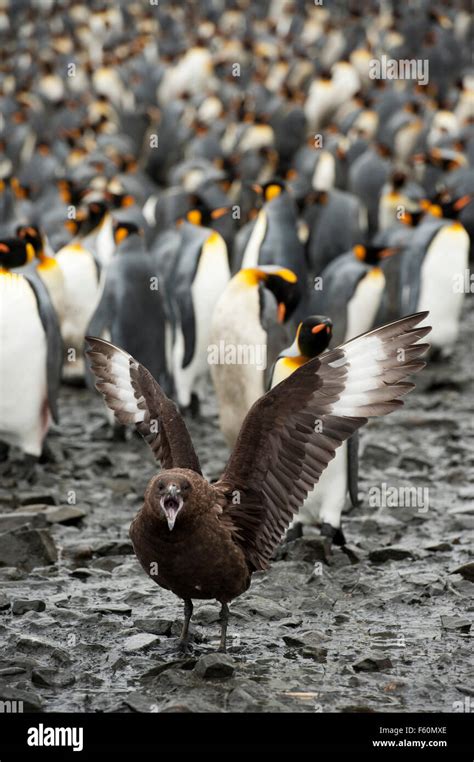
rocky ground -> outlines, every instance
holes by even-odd
[[[218,605],[204,602],[195,605],[193,655],[184,659],[176,654],[176,638],[182,619],[181,605],[173,595],[158,588],[144,575],[132,552],[127,529],[155,467],[148,449],[138,437],[126,442],[113,441],[99,397],[83,389],[63,388],[61,403],[62,422],[49,439],[53,462],[36,466],[29,479],[22,476],[19,456],[0,466],[0,698],[24,701],[24,710],[65,711],[269,711],[273,712],[382,711],[464,711],[474,702],[471,635],[474,569],[469,543],[474,525],[474,450],[469,418],[472,413],[472,350],[474,310],[465,313],[462,335],[451,363],[426,368],[404,409],[362,431],[361,489],[365,502],[346,517],[345,530],[350,545],[345,553],[335,548],[331,556],[317,536],[306,536],[280,549],[270,571],[255,575],[250,591],[232,604],[228,656],[215,654],[218,636]],[[190,422],[194,442],[208,476],[218,476],[227,456],[217,427],[215,405],[211,393],[200,422]],[[377,506],[369,497],[370,488],[420,487],[417,506]]]

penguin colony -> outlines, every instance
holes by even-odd
[[[469,263],[474,231],[474,71],[469,67],[472,24],[465,2],[401,4],[366,2],[320,5],[294,0],[142,3],[63,0],[39,5],[15,0],[0,9],[0,26],[7,36],[1,52],[0,191],[0,436],[3,458],[10,447],[19,447],[28,459],[42,456],[51,423],[59,424],[57,406],[61,383],[94,383],[85,359],[85,335],[95,336],[123,350],[151,373],[184,414],[197,415],[210,373],[218,403],[220,428],[231,448],[252,405],[311,360],[356,337],[411,314],[429,312],[431,359],[447,363],[457,340],[462,303],[469,289]],[[357,504],[357,434],[341,445],[305,501],[289,532],[302,533],[302,525],[316,526],[335,543],[345,543],[340,516],[348,503]],[[424,62],[427,79],[371,77],[371,61],[383,58]],[[115,425],[137,422],[131,417],[116,415]],[[364,372],[369,379],[375,367],[369,354]]]

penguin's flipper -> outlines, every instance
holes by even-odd
[[[46,335],[47,345],[47,381],[48,403],[53,420],[57,424],[59,420],[57,401],[59,393],[63,356],[63,346],[58,319],[46,287],[35,269],[31,269],[23,275],[29,283],[34,293],[38,306],[38,312]]]
[[[194,308],[192,298],[192,293],[190,289],[183,289],[176,294],[176,302],[178,310],[180,324],[184,342],[184,351],[182,363],[182,368],[186,368],[191,362],[194,356],[196,339],[196,329]]]
[[[99,301],[87,327],[86,334],[89,335],[102,336],[104,332],[112,326],[116,313],[116,304],[113,273],[115,263],[113,260],[109,266],[103,290]],[[94,389],[94,378],[91,372],[89,363],[86,360],[85,367],[85,375],[87,387]]]
[[[114,280],[111,276],[114,265],[114,261],[110,265],[99,302],[90,320],[86,333],[90,336],[101,336],[102,332],[111,327],[115,315]]]
[[[359,434],[356,430],[353,435],[348,439],[347,446],[347,479],[349,496],[353,507],[360,505],[360,501],[358,498],[358,481],[359,461],[358,457],[359,441]]]

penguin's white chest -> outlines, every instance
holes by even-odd
[[[173,365],[178,398],[179,403],[185,406],[189,405],[192,391],[197,391],[196,386],[200,387],[206,375],[208,368],[207,356],[212,316],[217,302],[225,288],[230,278],[226,244],[220,234],[212,233],[203,245],[195,277],[191,289],[195,326],[195,345],[193,358],[187,367],[182,369],[182,361],[184,354],[184,336],[185,326],[179,326],[173,351]]]
[[[212,377],[218,401],[220,426],[229,446],[234,444],[246,414],[252,405],[265,391],[264,367],[257,367],[257,362],[227,362],[226,349],[247,350],[248,359],[252,359],[252,349],[256,358],[257,349],[263,351],[267,346],[267,335],[260,321],[260,310],[258,289],[242,286],[233,279],[218,301],[213,317],[210,341],[210,346],[220,350],[219,362],[210,364]]]
[[[102,266],[104,267],[109,263],[112,258],[115,246],[113,235],[113,220],[111,215],[108,215],[97,234],[96,247],[97,256]]]
[[[461,224],[455,223],[443,227],[435,236],[424,258],[420,274],[420,292],[417,310],[429,310],[429,323],[433,327],[429,340],[432,346],[442,350],[444,354],[450,354],[457,337],[459,329],[459,321],[464,295],[456,286],[457,279],[462,279],[468,266],[469,236]]]
[[[335,186],[336,172],[336,168],[334,156],[328,151],[322,151],[314,171],[312,181],[312,187],[318,191],[328,191]]]
[[[379,268],[375,268],[368,272],[366,276],[360,280],[351,299],[347,305],[347,326],[344,341],[347,341],[354,337],[371,329],[380,305],[385,285],[385,278],[383,273]]]
[[[61,269],[55,261],[51,261],[53,262],[38,266],[38,272],[48,291],[52,303],[60,323],[64,320],[65,310],[65,287],[64,278]]]
[[[66,307],[65,314],[61,329],[66,346],[82,349],[84,339],[84,335],[97,303],[99,292],[97,270],[92,255],[84,249],[71,245],[66,247],[58,253],[57,260],[64,276]]]
[[[259,262],[260,249],[266,234],[267,226],[267,216],[264,210],[261,210],[258,215],[253,229],[247,244],[242,261],[241,269],[250,268],[257,266]]]
[[[48,428],[50,418],[47,403],[47,341],[44,329],[39,316],[36,298],[32,289],[26,279],[21,276],[0,273],[0,439],[23,449],[26,453],[37,456],[41,454],[43,440]]]

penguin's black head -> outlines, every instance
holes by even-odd
[[[397,253],[400,249],[400,247],[390,247],[358,244],[353,247],[353,254],[358,260],[366,264],[375,266],[385,259]]]
[[[99,199],[91,201],[87,204],[88,212],[88,222],[91,230],[95,229],[101,223],[105,216],[108,210],[108,205],[105,199]]]
[[[88,210],[82,207],[80,207],[75,209],[75,215],[73,218],[65,220],[64,226],[73,237],[79,234],[84,235],[91,229],[88,219]]]
[[[191,208],[186,212],[185,219],[192,224],[205,227],[210,227],[215,221],[223,216],[230,211],[230,207],[220,207],[213,209],[211,208],[201,200],[197,198],[193,198],[191,201]]]
[[[272,266],[267,266],[258,269],[264,272],[263,282],[264,286],[273,294],[278,304],[277,318],[280,323],[284,323],[291,317],[299,303],[301,296],[301,289],[296,276],[291,270]]]
[[[82,196],[82,190],[75,185],[69,178],[61,178],[56,181],[56,186],[60,196],[64,204],[76,206],[79,204]]]
[[[296,335],[297,344],[301,355],[308,358],[316,357],[327,348],[332,336],[332,322],[328,317],[319,315],[314,315],[306,318],[299,324]]]
[[[115,209],[121,209],[129,207],[135,205],[136,201],[133,195],[128,193],[124,191],[117,192],[109,191],[108,196],[111,202],[111,206]]]
[[[409,211],[405,209],[403,214],[400,218],[400,222],[408,226],[412,227],[416,227],[426,212],[426,208],[422,207],[416,209],[412,209]]]
[[[132,222],[116,222],[114,225],[114,241],[117,246],[123,241],[130,236],[136,234],[141,234],[141,230],[138,225]]]
[[[262,196],[264,202],[268,202],[272,200],[283,193],[286,189],[284,181],[276,177],[263,185],[255,184],[252,185],[253,190],[257,193]]]
[[[439,205],[441,209],[443,218],[457,220],[460,214],[465,207],[470,204],[474,196],[470,194],[466,194],[456,199],[446,199],[441,201]]]
[[[42,235],[38,227],[33,225],[21,225],[16,228],[16,235],[21,240],[32,245],[36,256],[42,253],[43,247]]]
[[[21,267],[32,261],[35,256],[35,252],[33,246],[29,243],[18,238],[11,237],[0,239],[0,267],[4,270],[9,270],[15,268]]]
[[[391,177],[391,183],[394,191],[399,191],[403,186],[406,181],[407,177],[403,171],[399,170],[395,170]]]

